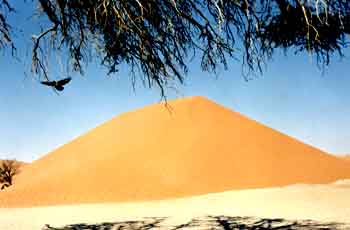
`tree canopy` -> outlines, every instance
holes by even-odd
[[[46,61],[48,57],[44,50],[62,51],[66,54],[68,71],[83,73],[85,64],[96,58],[111,74],[116,73],[121,65],[125,64],[130,67],[132,83],[139,77],[148,87],[159,86],[162,96],[166,95],[164,89],[174,80],[183,81],[188,69],[188,61],[195,56],[201,58],[201,67],[204,71],[215,72],[220,65],[227,69],[228,60],[232,58],[242,61],[243,75],[246,76],[253,72],[261,72],[263,64],[271,59],[276,49],[292,50],[296,52],[308,52],[315,56],[321,66],[328,65],[334,53],[343,56],[343,49],[347,47],[347,37],[350,32],[350,1],[320,0],[179,0],[37,0],[40,18],[48,20],[47,27],[39,34],[33,35],[32,60],[32,72],[40,78],[48,81],[50,78]],[[12,25],[8,24],[6,15],[15,12],[8,0],[0,0],[0,49],[16,47],[12,39]]]
[[[1,190],[12,185],[14,176],[18,174],[19,172],[19,164],[17,161],[13,160],[5,160],[0,162],[0,180]]]

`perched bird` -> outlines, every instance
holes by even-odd
[[[63,91],[64,89],[64,85],[65,85],[71,81],[71,78],[70,77],[57,81],[41,81],[41,84],[52,87],[58,91]]]

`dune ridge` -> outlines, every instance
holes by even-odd
[[[153,200],[196,195],[238,189],[276,187],[299,183],[317,184],[333,182],[337,180],[350,178],[350,164],[346,161],[338,158],[274,130],[202,97],[190,97],[169,102],[171,113],[161,104],[150,105],[132,112],[125,113],[112,119],[28,165],[25,172],[19,175],[14,186],[0,194],[0,206],[5,207],[109,202]]]
[[[343,159],[350,161],[350,155],[346,155],[342,157],[344,158]]]

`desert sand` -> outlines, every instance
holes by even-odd
[[[350,229],[350,184],[347,180],[342,182],[325,185],[296,185],[279,188],[256,189],[224,192],[186,198],[148,202],[121,203],[72,205],[28,208],[0,208],[0,229],[19,230],[42,229],[47,223],[52,227],[61,227],[74,224],[91,224],[114,223],[119,221],[142,220],[146,217],[168,217],[158,225],[166,229],[190,222],[194,218],[209,216],[246,216],[264,218],[283,218],[288,220],[292,223],[296,220],[304,220],[309,219],[326,223],[343,223],[339,229]],[[187,229],[207,229],[196,227]],[[310,227],[305,229],[319,229]]]
[[[0,194],[0,207],[23,207],[93,203],[129,202],[166,199],[241,189],[276,187],[300,183],[311,184],[329,183],[342,179],[350,178],[350,166],[349,162],[321,151],[263,125],[217,104],[203,97],[193,97],[170,101],[171,111],[159,103],[118,116],[28,165],[23,173],[18,175],[15,185]]]

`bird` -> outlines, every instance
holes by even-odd
[[[244,0],[241,5],[241,8],[243,12],[247,15],[249,14],[249,4],[248,0]]]
[[[64,85],[68,84],[71,80],[71,78],[69,77],[67,78],[65,78],[58,81],[41,81],[41,84],[52,87],[58,91],[63,91],[64,89]]]

